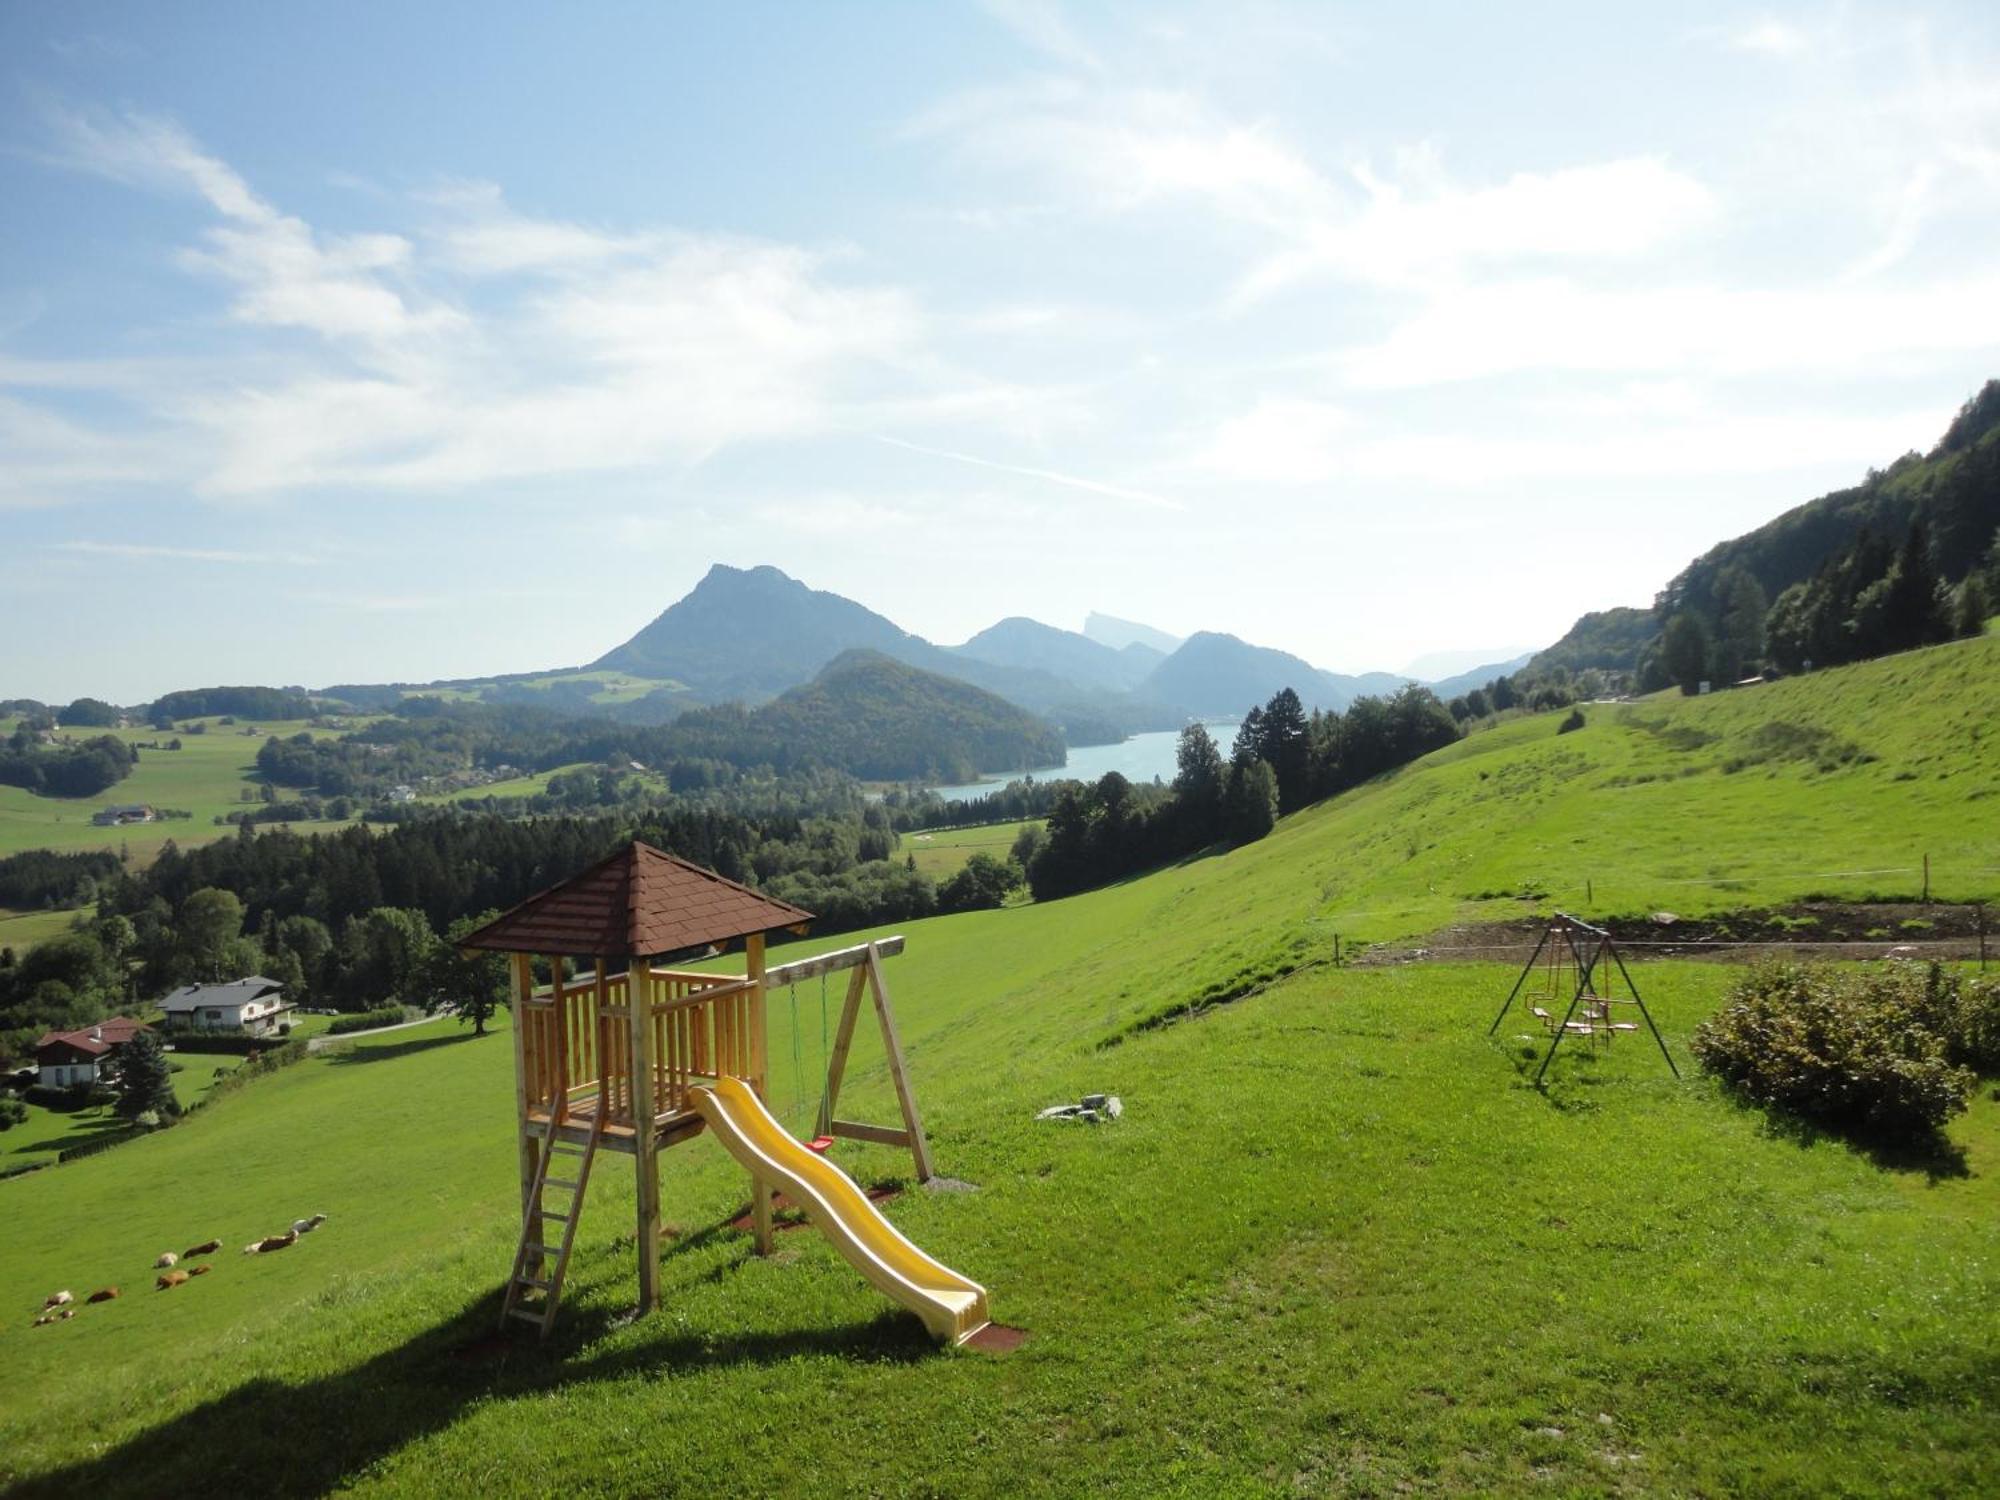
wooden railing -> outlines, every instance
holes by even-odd
[[[535,1114],[568,1113],[594,1095],[606,1126],[632,1128],[649,1112],[634,1108],[632,1038],[627,974],[601,971],[554,984],[527,997],[522,1018],[522,1054],[528,1109]],[[646,974],[642,998],[651,1032],[649,1113],[654,1122],[688,1112],[689,1087],[726,1074],[763,1084],[764,1050],[757,986],[747,978],[654,968]]]

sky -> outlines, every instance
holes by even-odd
[[[1693,555],[1936,439],[2000,359],[2000,10],[1989,5],[1769,7],[977,4],[97,4],[0,6],[0,697],[143,699],[196,684],[424,680],[582,664],[627,638],[719,563],[772,564],[946,644],[1018,613],[1074,629],[1093,608],[1172,631],[1225,630],[1344,672],[1552,642],[1583,610],[1644,603]]]

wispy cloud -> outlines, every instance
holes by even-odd
[[[1146,491],[1043,468],[1002,462],[963,453],[923,445],[887,435],[876,434],[875,441],[911,452],[960,464],[1032,479],[1045,483],[1170,511],[1185,511],[1190,508],[1183,502]]]
[[[153,559],[247,565],[268,565],[300,561],[295,557],[286,557],[271,553],[164,545],[109,542],[85,539],[48,543],[50,550],[90,556],[135,559]]]
[[[98,367],[98,386],[137,402],[158,444],[175,455],[149,477],[179,481],[208,496],[252,498],[341,485],[444,492],[496,481],[700,462],[730,445],[805,436],[997,398],[990,384],[961,374],[927,351],[928,317],[905,290],[837,276],[835,253],[796,245],[654,227],[626,232],[521,215],[489,184],[460,184],[422,196],[432,222],[416,233],[328,233],[278,209],[175,123],[138,115],[58,114],[58,157],[69,166],[132,185],[193,196],[216,216],[181,264],[232,286],[231,315],[241,324],[317,334],[321,350],[291,345],[269,369],[239,361],[226,378],[142,390],[127,361]],[[0,378],[90,388],[90,369],[0,361]],[[76,423],[43,443],[83,462],[99,433]],[[54,460],[32,477],[40,494],[63,490]]]

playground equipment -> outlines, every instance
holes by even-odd
[[[661,1223],[657,1153],[709,1130],[751,1174],[753,1242],[759,1255],[772,1249],[771,1194],[782,1189],[876,1288],[916,1313],[939,1340],[961,1343],[987,1323],[984,1289],[929,1258],[896,1231],[847,1175],[820,1154],[839,1137],[908,1148],[921,1181],[932,1176],[929,1152],[896,1029],[881,960],[903,949],[895,936],[772,968],[764,963],[767,933],[805,931],[813,915],[635,840],[628,848],[511,909],[461,941],[462,948],[504,952],[511,962],[521,1191],[521,1231],[501,1315],[547,1330],[553,1325],[592,1167],[600,1149],[635,1157],[640,1313],[658,1308]],[[771,988],[846,970],[851,977],[821,1096],[817,1138],[808,1146],[795,1141],[767,1109],[767,993]],[[903,1120],[901,1128],[839,1119],[834,1114],[865,988],[870,992]],[[747,959],[742,977],[666,966],[674,960],[705,957],[739,940]],[[545,989],[534,984],[535,955],[547,959],[552,981]],[[578,974],[564,978],[565,959],[579,960]],[[562,1225],[556,1244],[547,1242],[550,1223]]]
[[[1488,1032],[1494,1036],[1517,998],[1521,998],[1532,1016],[1552,1038],[1534,1078],[1538,1085],[1564,1038],[1586,1038],[1592,1046],[1609,1048],[1619,1034],[1638,1032],[1639,1023],[1614,1019],[1618,1008],[1635,1007],[1676,1078],[1681,1076],[1609,932],[1564,913],[1557,913],[1541,936]],[[1552,1007],[1566,1006],[1559,1019]]]

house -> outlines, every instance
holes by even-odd
[[[111,804],[93,814],[92,823],[98,826],[114,826],[155,822],[157,815],[155,808],[147,804]]]
[[[398,784],[389,789],[387,797],[390,802],[399,804],[413,802],[418,794],[414,788],[406,784]]]
[[[115,1017],[92,1026],[71,1031],[46,1033],[36,1042],[37,1081],[42,1087],[65,1088],[98,1082],[106,1065],[138,1032],[149,1029],[142,1023],[127,1017]]]
[[[278,1028],[296,1008],[282,1000],[282,986],[278,981],[255,975],[227,983],[186,986],[166,996],[160,1003],[169,1033],[200,1031],[241,1031],[256,1035],[268,1035]]]

